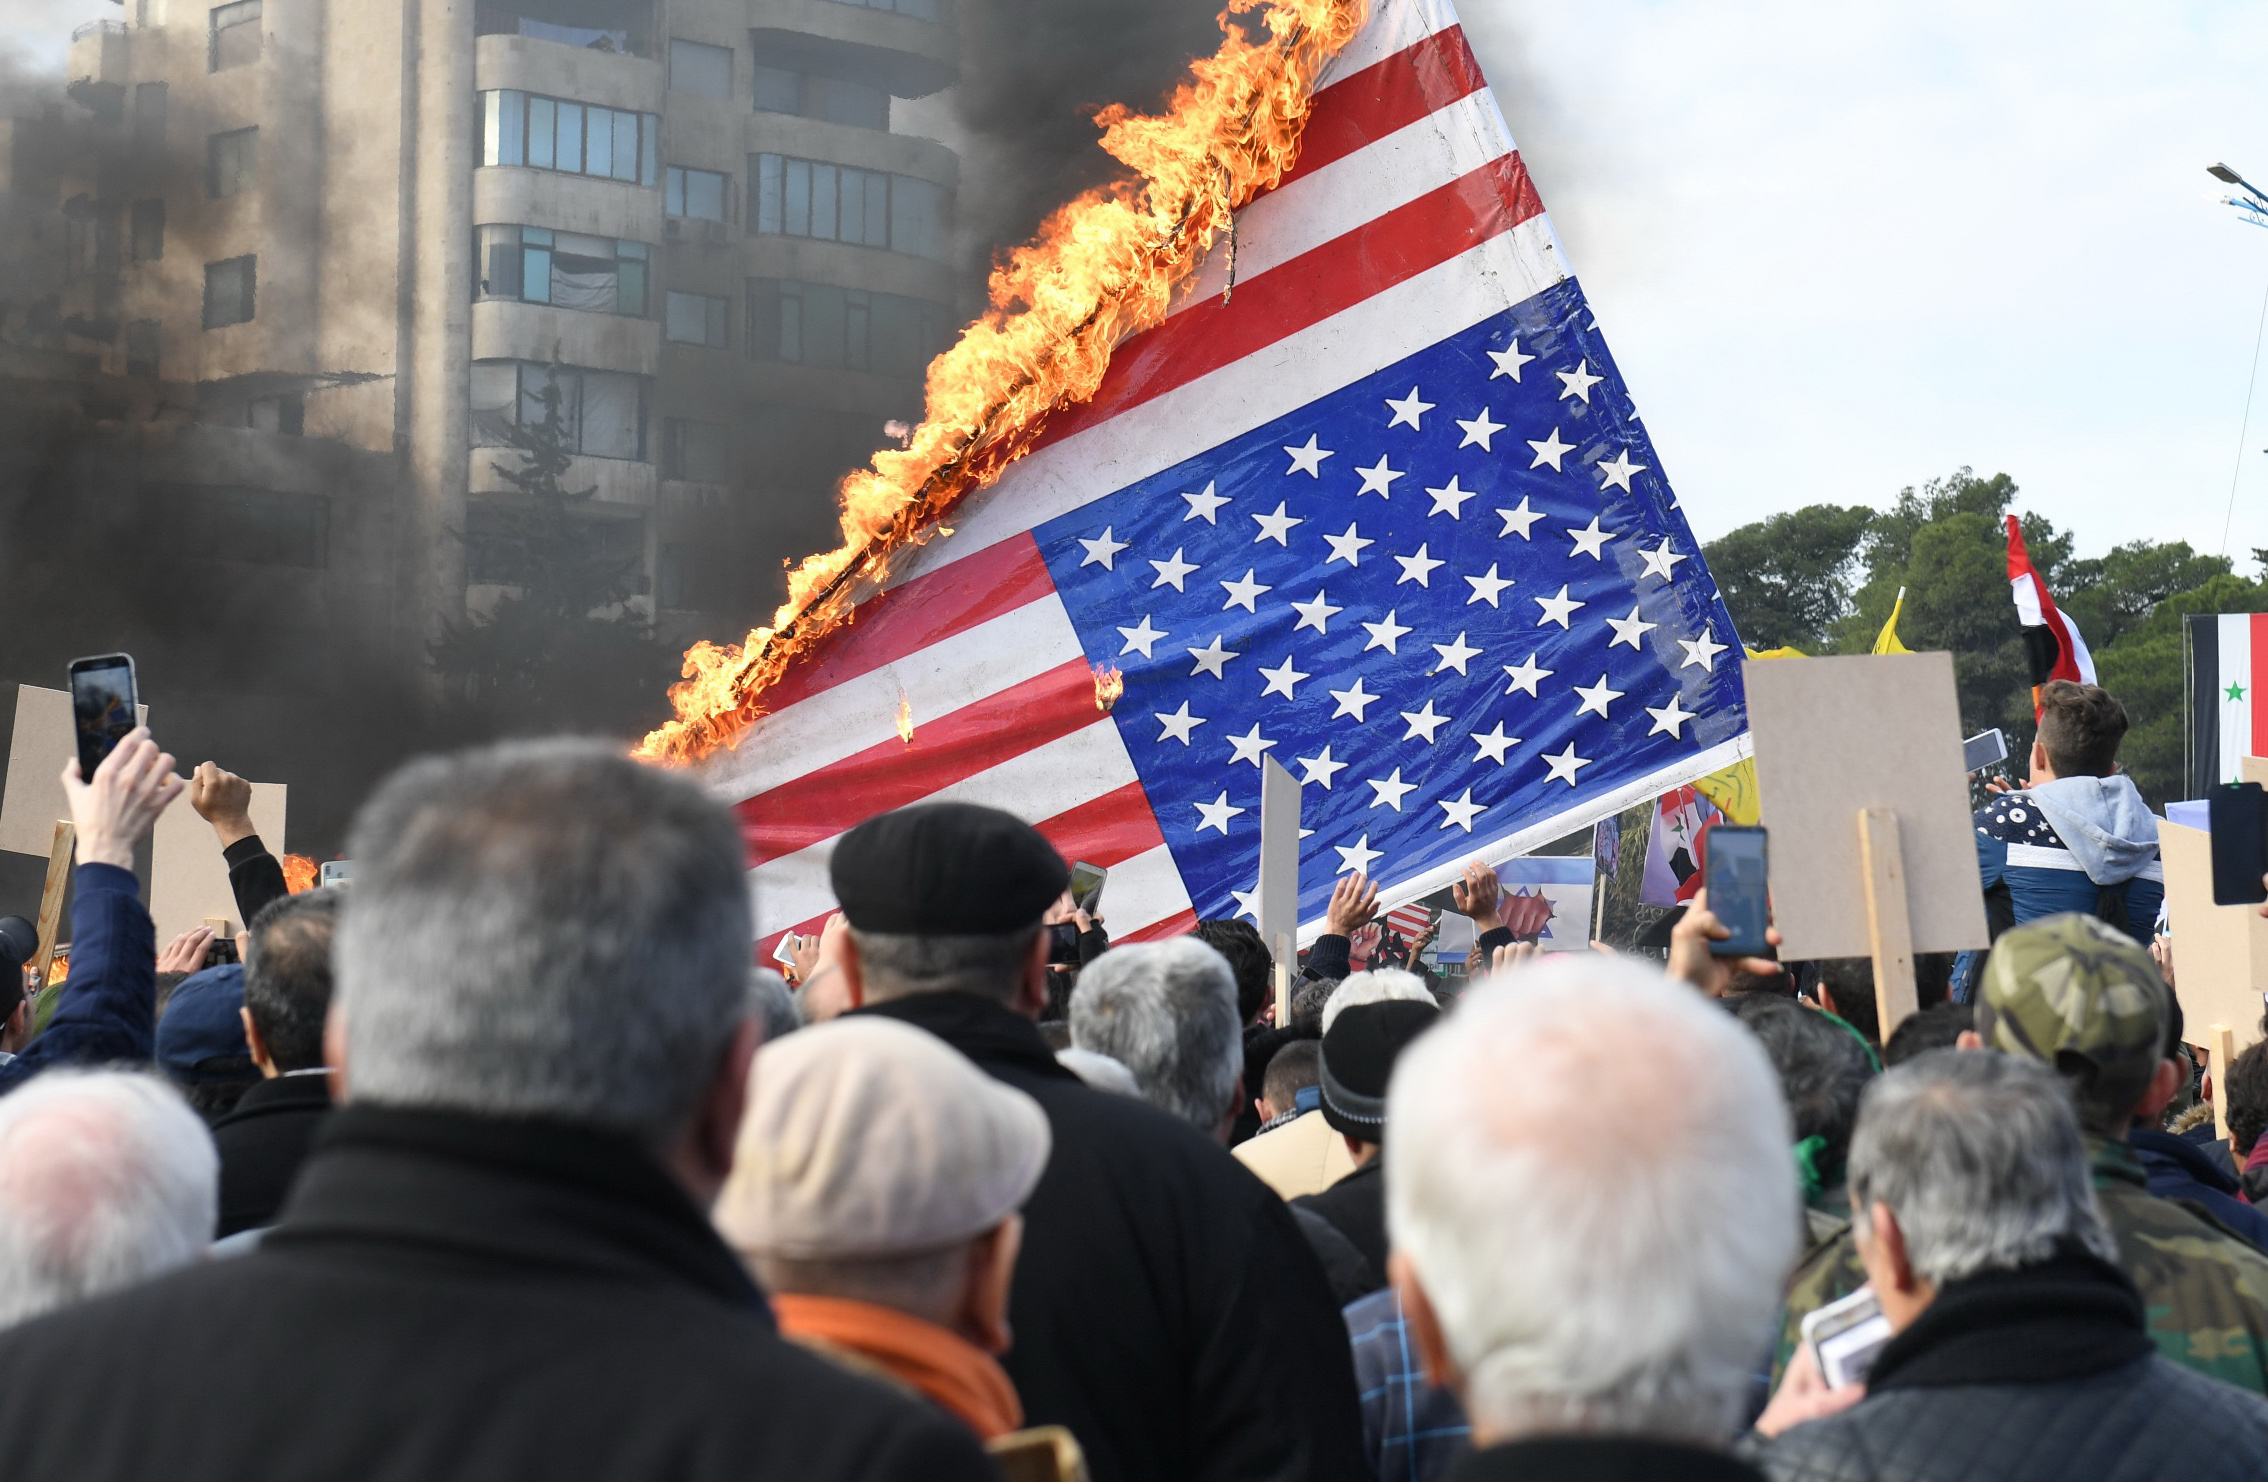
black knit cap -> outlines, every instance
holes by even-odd
[[[1345,1135],[1372,1143],[1383,1142],[1387,1089],[1394,1064],[1402,1050],[1440,1018],[1438,1006],[1412,1001],[1394,1000],[1354,1005],[1339,1012],[1322,1042],[1321,1109],[1328,1125]]]
[[[831,884],[850,925],[862,931],[899,935],[1001,935],[1035,926],[1069,884],[1069,870],[1055,848],[1030,825],[1006,812],[973,804],[948,802],[911,806],[873,817],[844,834],[831,857]]]

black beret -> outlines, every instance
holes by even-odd
[[[1440,1018],[1437,1006],[1404,999],[1354,1005],[1339,1012],[1322,1042],[1321,1090],[1323,1115],[1329,1126],[1345,1135],[1374,1143],[1383,1141],[1387,1088],[1395,1061],[1404,1048]]]
[[[1069,885],[1069,871],[1057,850],[1030,825],[1006,812],[973,804],[948,802],[916,805],[873,817],[843,835],[832,856],[829,877],[849,924],[862,931],[900,935],[1001,935],[1035,926]]]

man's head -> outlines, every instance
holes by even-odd
[[[2255,1044],[2237,1056],[2220,1075],[2217,1093],[2224,1101],[2226,1119],[2232,1144],[2240,1158],[2249,1156],[2261,1135],[2268,1130],[2268,1040]]]
[[[1036,1018],[1048,998],[1048,946],[1041,919],[1069,885],[1069,871],[1052,845],[1026,823],[1000,810],[960,802],[907,807],[869,819],[842,836],[830,860],[830,878],[848,925],[842,970],[851,1006],[926,992],[955,991],[991,998]]]
[[[253,1059],[270,1074],[313,1069],[323,1066],[323,1031],[333,989],[332,946],[343,891],[315,890],[285,897],[267,905],[250,925],[248,958],[243,966],[243,1023]]]
[[[1194,936],[1112,949],[1084,968],[1070,1007],[1073,1044],[1117,1059],[1132,1073],[1144,1099],[1212,1135],[1224,1127],[1236,1112],[1243,1054],[1234,978],[1227,960]]]
[[[24,967],[36,957],[38,946],[37,931],[31,922],[20,916],[0,917],[0,1051],[12,1052],[21,1046],[29,1016],[26,1004]]]
[[[0,1100],[0,1328],[147,1278],[197,1259],[211,1239],[217,1213],[218,1160],[209,1132],[176,1091],[154,1075],[117,1071],[52,1070]]]
[[[949,1328],[994,1353],[1007,1348],[1006,1301],[1020,1233],[1019,1210],[1044,1171],[1052,1142],[1047,1116],[1028,1095],[993,1080],[940,1040],[892,1019],[854,1015],[801,1031],[759,1051],[734,1168],[714,1211],[719,1229],[749,1260],[761,1282],[773,1292],[840,1298],[890,1307]]]
[[[1631,963],[1569,953],[1465,994],[1451,1023],[1417,1042],[1399,1060],[1390,1095],[1386,1177],[1395,1280],[1429,1371],[1459,1388],[1482,1444],[1548,1431],[1640,1433],[1724,1442],[1747,1397],[1759,1334],[1769,1331],[1796,1245],[1799,1211],[1786,1114],[1771,1066],[1751,1035],[1703,998]]]
[[[1974,1030],[1974,1009],[1971,1003],[1945,1001],[1925,1008],[1903,1020],[1883,1048],[1882,1057],[1885,1068],[1897,1066],[1932,1050],[1955,1047],[1964,1033]]]
[[[743,845],[732,816],[685,777],[636,764],[595,741],[516,742],[410,764],[388,779],[360,812],[350,842],[357,880],[338,922],[332,1052],[351,1100],[499,1117],[548,1119],[619,1132],[702,1166],[675,1165],[696,1182],[723,1174],[738,1118],[740,1073],[754,1038],[747,1026],[751,924]]]
[[[244,1092],[261,1078],[246,1038],[244,1006],[244,968],[232,963],[197,971],[177,984],[156,1027],[153,1046],[157,1066],[200,1114],[212,1122],[227,1114]]]
[[[2034,751],[2035,778],[2042,760],[2053,777],[2108,776],[2115,771],[2117,750],[2130,723],[2122,703],[2099,686],[2056,680],[2041,687],[2039,694],[2040,713]]]
[[[1821,1140],[1812,1163],[1829,1185],[1844,1165],[1862,1093],[1875,1072],[1864,1046],[1850,1030],[1790,999],[1776,995],[1750,994],[1739,996],[1733,1011],[1756,1037],[1776,1071],[1798,1141],[1815,1137]]]
[[[1441,1010],[1431,1002],[1383,999],[1346,1006],[1337,1013],[1321,1042],[1321,1110],[1328,1126],[1354,1143],[1376,1145],[1384,1141],[1387,1112],[1387,1095],[1393,1071],[1403,1052],[1440,1018]]]
[[[1263,1120],[1272,1120],[1296,1109],[1300,1091],[1319,1085],[1321,1060],[1321,1045],[1319,1040],[1301,1039],[1284,1044],[1267,1060],[1261,1095],[1257,1109]]]
[[[2049,1066],[2068,1083],[2082,1128],[2092,1133],[2123,1138],[2139,1106],[2163,1079],[2169,1096],[2178,1071],[2165,1068],[2171,997],[2149,954],[2123,932],[2093,917],[2068,912],[2028,922],[2003,933],[1988,957],[1974,1011],[1975,1034],[1981,1044]]]
[[[1250,1024],[1259,1016],[1272,994],[1273,958],[1255,926],[1242,919],[1200,921],[1191,935],[1216,950],[1229,964],[1236,982],[1238,1014],[1242,1023]]]
[[[1438,1006],[1438,1001],[1422,980],[1407,970],[1386,968],[1355,973],[1340,982],[1327,998],[1321,1017],[1321,1032],[1326,1038],[1340,1016],[1348,1009],[1359,1005],[1392,1001],[1400,1001]]]
[[[1848,1163],[1859,1253],[1894,1328],[1904,1328],[1945,1284],[1989,1271],[2010,1270],[2044,1261],[2066,1242],[2075,1242],[2105,1259],[2117,1258],[2096,1206],[2085,1149],[2065,1086],[2038,1062],[2005,1054],[1935,1050],[1882,1075],[1866,1091]]]

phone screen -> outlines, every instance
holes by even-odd
[[[1770,952],[1765,933],[1769,923],[1768,904],[1767,831],[1759,827],[1740,827],[1718,823],[1707,832],[1705,847],[1705,881],[1709,908],[1732,933],[1730,938],[1712,945],[1716,955],[1765,955]]]
[[[1096,910],[1108,873],[1106,868],[1081,861],[1072,864],[1070,887],[1073,900],[1078,909],[1092,915]]]
[[[1964,743],[1964,765],[1967,772],[1974,773],[2006,760],[2008,754],[2004,733],[1997,727],[1967,739]]]
[[[91,780],[97,767],[137,725],[137,689],[133,662],[129,655],[117,654],[75,660],[69,669],[78,756],[82,778]]]
[[[2210,840],[2214,900],[2217,905],[2248,905],[2268,900],[2268,887],[2262,880],[2268,872],[2268,794],[2259,783],[2245,782],[2217,785],[2208,793]]]

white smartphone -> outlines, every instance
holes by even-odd
[[[1832,1389],[1864,1380],[1880,1350],[1892,1337],[1888,1320],[1870,1286],[1866,1286],[1807,1315],[1801,1322],[1802,1339],[1812,1349],[1819,1373]]]
[[[2008,755],[2005,734],[1998,728],[1993,728],[1966,739],[1963,744],[1965,769],[1973,774],[2005,761]]]
[[[801,941],[795,932],[791,931],[782,935],[772,955],[774,961],[791,967],[795,960],[795,952]]]

